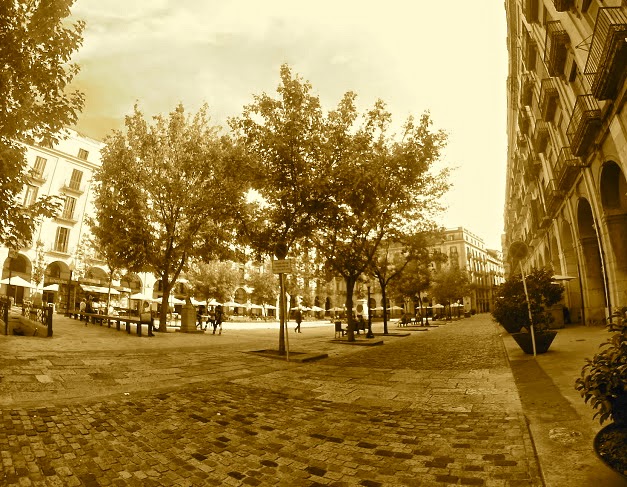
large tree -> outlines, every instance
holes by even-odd
[[[467,271],[452,262],[449,266],[443,267],[438,271],[436,271],[433,275],[430,291],[434,298],[441,303],[447,303],[449,307],[448,312],[451,318],[451,310],[450,306],[455,299],[462,299],[471,290],[471,283]]]
[[[249,187],[260,197],[251,201],[246,212],[242,214],[242,237],[261,256],[284,255],[298,242],[309,238],[316,214],[327,197],[325,185],[325,160],[321,155],[325,123],[318,96],[313,94],[311,85],[292,73],[287,64],[280,68],[280,81],[275,98],[264,93],[254,96],[253,102],[245,107],[241,116],[231,119],[229,123],[250,157]],[[281,325],[279,335],[279,352],[285,353],[284,328]]]
[[[113,244],[112,249],[130,267],[153,272],[161,281],[163,292],[159,330],[165,331],[168,300],[171,290],[190,257],[201,254],[206,258],[212,250],[219,254],[223,247],[229,247],[229,239],[243,194],[242,189],[234,178],[234,150],[230,140],[219,134],[219,129],[210,124],[207,107],[203,106],[196,114],[188,116],[180,103],[167,117],[158,115],[149,123],[137,107],[125,120],[126,131],[115,131],[104,140],[106,144],[102,152],[102,166],[96,173],[96,222],[103,232],[111,232],[112,238],[128,244],[123,248]],[[218,233],[225,238],[214,238]]]
[[[19,198],[28,176],[24,144],[56,142],[64,127],[74,124],[83,106],[84,96],[79,91],[68,92],[68,86],[79,69],[77,65],[70,62],[71,56],[82,43],[83,21],[71,22],[67,20],[74,0],[5,0],[0,7],[0,244],[16,249],[30,243],[35,226],[39,218],[52,216],[60,209],[60,202],[54,197],[43,197],[28,207],[23,207]]]
[[[188,279],[194,296],[203,298],[208,303],[212,298],[221,303],[232,300],[236,289],[240,281],[240,274],[238,266],[234,263],[230,261],[213,260],[205,262],[195,259],[190,264],[186,273]]]
[[[408,228],[419,222],[428,221],[439,208],[439,199],[448,188],[448,171],[433,172],[433,165],[438,159],[447,138],[443,132],[430,130],[431,121],[428,114],[424,114],[417,123],[411,116],[404,124],[398,137],[391,132],[392,119],[383,102],[378,100],[373,107],[360,117],[355,106],[355,94],[347,93],[336,110],[329,114],[325,155],[329,160],[330,168],[326,188],[331,197],[315,234],[317,250],[331,272],[343,277],[346,285],[346,308],[348,312],[348,341],[354,340],[353,308],[353,291],[358,278],[371,266],[384,239],[393,239],[397,234],[412,233]]]
[[[418,224],[428,222],[416,222],[416,226],[410,228],[416,233],[403,235],[399,234],[395,240],[386,239],[382,243],[370,267],[370,271],[377,280],[382,291],[384,334],[388,334],[387,319],[387,294],[388,286],[395,293],[407,298],[419,300],[421,292],[427,289],[429,284],[430,266],[433,259],[433,254],[430,250],[441,234],[437,227],[430,222],[423,228],[418,227]]]

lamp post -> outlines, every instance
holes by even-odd
[[[71,290],[72,284],[72,277],[75,266],[73,262],[71,262],[68,267],[69,267],[68,291],[66,310],[66,316],[70,317]]]
[[[7,297],[9,297],[9,289],[11,285],[12,271],[13,263],[14,259],[16,259],[18,255],[17,251],[13,249],[9,249],[8,255],[9,263],[9,279],[7,287]],[[16,302],[17,286],[15,286],[14,293],[14,303]]]
[[[368,285],[367,288],[367,301],[368,323],[368,331],[366,337],[367,338],[374,338],[374,335],[372,331],[372,320],[370,302],[371,297],[370,290],[370,285]]]

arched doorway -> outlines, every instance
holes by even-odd
[[[627,183],[623,172],[616,162],[610,161],[603,164],[600,181],[600,191],[603,214],[602,220],[607,230],[610,246],[606,253],[606,268],[613,270],[612,280],[609,284],[617,305],[627,304]]]
[[[583,266],[582,273],[585,278],[583,282],[585,286],[586,293],[585,314],[587,322],[595,322],[604,321],[606,316],[605,309],[607,305],[607,299],[605,279],[605,275],[602,263],[602,255],[596,232],[596,224],[589,201],[584,198],[580,198],[577,205],[577,217],[578,235],[582,250],[583,258]]]
[[[574,277],[574,279],[570,279],[564,282],[565,291],[564,296],[565,305],[568,307],[571,321],[573,323],[581,323],[586,320],[583,308],[580,267],[577,258],[573,241],[572,227],[568,221],[563,221],[561,226],[560,239],[562,246],[562,257],[563,267],[560,274],[570,277]]]
[[[22,304],[24,300],[29,298],[30,294],[30,288],[14,284],[13,280],[19,277],[27,282],[31,280],[32,267],[31,263],[27,257],[16,252],[15,256],[6,258],[2,270],[2,279],[7,279],[11,278],[11,285],[7,284],[3,284],[4,294],[13,299],[15,304]]]

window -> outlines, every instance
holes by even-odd
[[[70,229],[63,227],[58,227],[57,230],[55,239],[54,250],[60,252],[67,253],[69,236]]]
[[[37,156],[35,162],[33,169],[33,174],[35,177],[42,178],[46,165],[47,159],[44,158],[40,156]]]
[[[69,185],[70,188],[76,190],[80,190],[81,183],[83,174],[83,172],[77,169],[73,169]]]
[[[25,195],[23,205],[26,207],[30,206],[34,204],[37,198],[38,192],[38,188],[34,186],[30,185],[26,185]]]
[[[78,154],[78,158],[82,159],[83,160],[87,160],[89,153],[87,150],[80,148]]]
[[[76,203],[76,198],[68,196],[65,199],[63,211],[62,216],[62,218],[70,220],[73,220]]]

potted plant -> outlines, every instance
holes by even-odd
[[[612,315],[612,322],[607,325],[611,335],[600,347],[600,351],[591,359],[587,359],[580,376],[575,383],[575,388],[579,391],[585,402],[590,404],[596,411],[593,418],[597,418],[602,425],[608,418],[614,422],[600,430],[595,439],[594,447],[598,454],[609,466],[622,473],[627,471],[627,321],[626,316],[627,308],[623,308]]]
[[[527,289],[526,294],[521,273],[512,275],[496,289],[497,298],[492,312],[493,318],[511,335],[525,353],[533,354],[533,346],[531,332],[530,312],[532,320],[537,353],[544,353],[548,350],[557,333],[549,328],[554,319],[550,312],[550,308],[561,300],[563,293],[563,287],[552,280],[552,270],[544,269],[534,269],[524,278]]]

